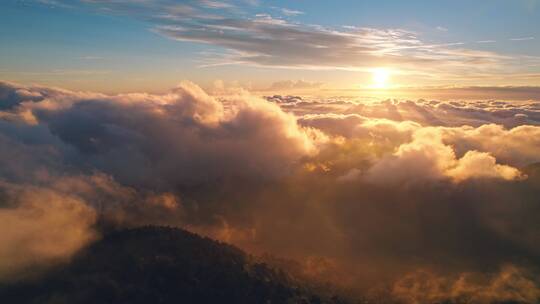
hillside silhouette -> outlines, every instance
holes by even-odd
[[[145,227],[108,233],[99,241],[78,253],[69,264],[48,272],[39,278],[0,287],[0,303],[255,303],[345,303],[343,299],[316,290],[285,271],[257,261],[236,247],[199,236],[181,229],[160,227]]]

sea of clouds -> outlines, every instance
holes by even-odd
[[[365,102],[335,98],[314,99],[286,96],[257,97],[241,89],[223,96],[211,96],[195,84],[186,81],[163,95],[140,93],[111,95],[5,83],[0,85],[0,280],[13,280],[38,267],[65,261],[78,250],[98,238],[103,229],[153,224],[179,226],[232,243],[256,254],[269,253],[302,261],[306,273],[372,295],[382,290],[403,302],[424,303],[431,301],[470,299],[476,303],[509,300],[532,303],[540,298],[540,101],[442,101],[434,100]]]

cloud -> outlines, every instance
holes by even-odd
[[[221,86],[226,95],[212,96],[193,83],[185,82],[163,94],[137,93],[110,95],[7,83],[0,85],[0,189],[3,198],[0,215],[7,222],[0,254],[14,261],[0,271],[20,274],[38,262],[48,264],[65,259],[107,227],[159,224],[183,227],[231,242],[254,253],[269,253],[301,260],[321,261],[336,280],[364,295],[386,284],[393,298],[421,301],[413,286],[395,283],[422,270],[432,274],[435,281],[444,280],[444,286],[465,285],[460,292],[475,299],[488,299],[486,292],[496,290],[501,299],[532,299],[536,294],[523,295],[522,290],[503,296],[507,286],[540,286],[525,273],[506,270],[506,264],[538,275],[540,247],[538,218],[540,179],[539,104],[535,101],[512,102],[496,100],[479,101],[401,100],[369,101],[336,98],[320,99],[278,95],[262,99],[242,89]],[[319,266],[307,263],[305,271],[315,276]],[[42,223],[38,232],[26,214],[37,214],[33,220]],[[66,244],[60,253],[46,240]],[[458,278],[469,275],[482,278],[482,283]],[[455,297],[453,293],[442,293],[433,299]]]
[[[322,88],[320,87],[324,85],[324,83],[318,82],[312,82],[301,80],[287,80],[283,81],[273,82],[267,90],[270,91],[279,91],[300,90],[309,90]]]
[[[540,143],[536,140],[537,135],[540,130],[539,126],[519,126],[506,131],[503,126],[492,124],[488,124],[475,128],[468,127],[454,128],[439,128],[444,141],[454,146],[457,151],[461,155],[471,150],[477,150],[491,152],[496,158],[517,166],[523,166],[540,161],[540,159],[533,153],[540,147]],[[527,142],[522,142],[527,139]]]
[[[413,33],[399,29],[350,28],[346,31],[339,31],[316,26],[305,26],[291,23],[265,14],[252,19],[240,20],[223,20],[221,24],[206,24],[206,21],[196,25],[186,24],[169,24],[158,27],[158,32],[177,40],[203,43],[221,46],[231,51],[216,61],[221,64],[232,63],[239,63],[262,66],[289,68],[362,70],[382,66],[392,66],[398,69],[409,70],[422,66],[424,71],[434,67],[435,63],[449,70],[461,68],[465,64],[474,62],[480,70],[484,65],[492,67],[509,58],[488,52],[453,48],[443,45],[431,45],[423,42]],[[218,23],[215,21],[207,21],[211,23]]]
[[[366,176],[367,181],[383,184],[399,184],[438,179],[449,178],[456,182],[460,182],[472,178],[491,178],[507,180],[519,180],[522,176],[519,170],[510,166],[497,164],[495,158],[488,153],[474,150],[467,151],[463,157],[458,159],[452,147],[444,144],[442,137],[436,130],[427,128],[416,131],[411,142],[400,145],[395,153],[382,159],[369,169]]]
[[[164,192],[140,191],[118,184],[112,177],[99,173],[88,175],[79,174],[69,175],[67,170],[62,170],[61,176],[52,168],[41,168],[34,170],[28,169],[25,182],[9,182],[10,176],[2,176],[0,183],[0,193],[3,199],[0,208],[0,216],[2,232],[0,236],[0,282],[18,280],[37,275],[41,271],[53,266],[64,263],[77,251],[99,237],[100,226],[114,227],[119,226],[125,227],[152,224],[174,224],[179,225],[182,221],[182,213],[180,200],[175,194]]]
[[[92,227],[96,219],[95,211],[75,196],[41,187],[14,185],[2,183],[1,187],[4,198],[3,204],[9,204],[0,208],[0,227],[3,231],[0,235],[0,280],[13,280],[30,270],[32,266],[41,266],[48,263],[63,261],[83,246],[96,237]]]
[[[268,98],[268,99],[281,105],[284,110],[289,111],[300,117],[315,114],[354,114],[369,118],[387,119],[394,121],[411,121],[427,126],[439,126],[458,127],[466,125],[477,127],[488,124],[495,124],[510,128],[522,125],[539,125],[540,117],[538,113],[538,102],[534,100],[522,101],[488,100],[480,100],[446,101],[431,99],[427,100],[423,99],[414,101],[410,100],[388,100],[380,101],[372,99],[352,98],[303,99],[299,97],[292,99],[285,96],[276,95]],[[436,95],[437,90],[428,90],[432,95]],[[528,91],[534,92],[534,89],[524,89],[523,94]]]
[[[458,162],[456,166],[446,172],[451,177],[458,182],[472,178],[498,178],[506,180],[514,180],[523,178],[522,174],[518,169],[505,165],[496,164],[496,159],[488,153],[475,151],[468,151]]]
[[[520,37],[516,38],[511,38],[508,40],[515,41],[528,41],[533,40],[536,38],[534,37]]]
[[[438,75],[442,77],[461,77],[465,74],[472,78],[499,75],[531,60],[525,56],[510,56],[488,51],[467,48],[463,42],[449,42],[435,43],[422,38],[420,34],[403,29],[347,26],[336,28],[291,21],[273,16],[267,12],[254,14],[240,2],[198,1],[186,1],[181,4],[165,0],[141,1],[94,1],[84,1],[84,4],[98,10],[129,15],[146,21],[153,25],[153,31],[174,40],[212,45],[220,48],[218,55],[208,59],[200,66],[211,66],[233,64],[294,69],[339,70],[367,71],[373,68],[388,66],[404,73],[419,75]],[[288,16],[298,15],[303,12],[279,7],[281,14]]]
[[[443,32],[447,32],[449,30],[445,27],[441,26],[437,26],[436,29]]]
[[[489,275],[480,275],[471,273],[463,274],[453,279],[448,279],[426,271],[420,271],[407,275],[395,284],[392,291],[397,297],[407,302],[418,303],[433,303],[449,300],[459,302],[464,300],[473,303],[492,303],[505,302],[534,303],[540,296],[540,290],[536,282],[527,275],[527,271],[511,265],[506,265],[497,272]]]
[[[291,114],[284,113],[276,106],[258,98],[246,95],[233,97],[226,108],[214,98],[209,96],[196,85],[186,82],[165,95],[132,94],[110,97],[98,94],[74,93],[69,92],[39,93],[38,102],[23,103],[24,92],[14,87],[6,100],[9,104],[20,106],[13,112],[5,113],[6,117],[18,113],[20,119],[48,126],[51,133],[99,163],[125,154],[146,159],[141,165],[143,171],[145,163],[152,167],[156,165],[178,176],[182,174],[180,168],[209,166],[200,170],[210,179],[219,172],[250,171],[255,175],[265,176],[277,174],[297,159],[316,151],[310,132],[299,127]],[[216,168],[213,164],[224,162],[230,169]],[[217,146],[221,146],[221,156],[212,155]],[[165,144],[169,147],[163,151],[152,148]],[[276,164],[264,158],[283,159]],[[190,162],[192,157],[201,158],[197,163]],[[265,153],[257,153],[256,149],[264,149]],[[260,140],[264,145],[252,145]],[[186,171],[186,179],[192,173]],[[249,157],[250,163],[245,162]]]
[[[0,107],[2,110],[9,109],[13,107],[18,105],[24,101],[40,101],[44,99],[41,93],[36,90],[34,91],[30,91],[21,87],[22,88],[17,89],[12,85],[8,83],[0,83]]]
[[[218,1],[207,0],[203,0],[199,2],[204,6],[213,9],[223,9],[235,7],[231,4],[226,2]]]
[[[103,57],[95,56],[84,56],[79,58],[82,60],[100,60],[104,59]]]
[[[230,100],[228,108],[191,83],[184,83],[169,94],[162,96],[140,95],[126,95],[96,100],[76,100],[71,106],[61,109],[51,109],[36,103],[34,112],[37,120],[48,125],[52,133],[81,152],[83,157],[100,169],[117,167],[116,173],[124,179],[139,183],[164,183],[172,185],[179,182],[216,180],[228,175],[259,178],[278,176],[285,173],[295,161],[316,151],[316,145],[312,139],[312,132],[300,128],[292,115],[284,113],[276,106],[254,97],[240,96]],[[140,165],[128,170],[132,162]]]
[[[280,8],[282,9],[279,9],[284,15],[289,16],[295,16],[304,14],[304,12],[297,10],[290,9],[284,8]]]
[[[65,3],[65,1],[47,0],[35,0],[40,4],[48,6],[52,8],[58,7],[65,8],[70,8],[73,6],[69,6],[71,5]]]
[[[540,100],[540,87],[534,86],[478,86],[474,87],[464,87],[442,88],[429,88],[419,89],[414,93],[419,93],[424,90],[428,95],[447,96],[444,98],[459,99],[490,99],[496,96],[497,99],[516,100]],[[536,77],[533,75],[522,75],[526,77]]]

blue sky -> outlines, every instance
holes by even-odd
[[[9,81],[39,83],[77,89],[111,92],[137,90],[158,91],[167,89],[182,79],[189,79],[208,86],[215,80],[239,83],[247,87],[263,88],[280,81],[293,80],[327,84],[330,88],[348,88],[369,85],[375,70],[388,69],[394,86],[538,85],[540,80],[540,2],[536,0],[427,1],[230,1],[117,0],[113,1],[7,0],[0,5],[0,78]]]

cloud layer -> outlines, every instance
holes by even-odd
[[[163,95],[141,93],[110,95],[7,83],[0,84],[0,187],[2,196],[0,216],[7,225],[2,235],[0,275],[20,273],[35,265],[63,260],[97,236],[103,226],[162,224],[181,226],[237,244],[256,253],[266,252],[306,260],[306,273],[329,273],[364,296],[386,284],[393,296],[412,303],[423,302],[415,291],[426,283],[434,290],[430,301],[466,296],[475,299],[512,299],[528,302],[537,297],[540,249],[537,196],[540,190],[540,129],[537,102],[484,102],[400,101],[364,102],[334,99],[316,100],[277,96],[263,99],[240,90],[226,96],[211,96],[194,84],[186,81]]]

